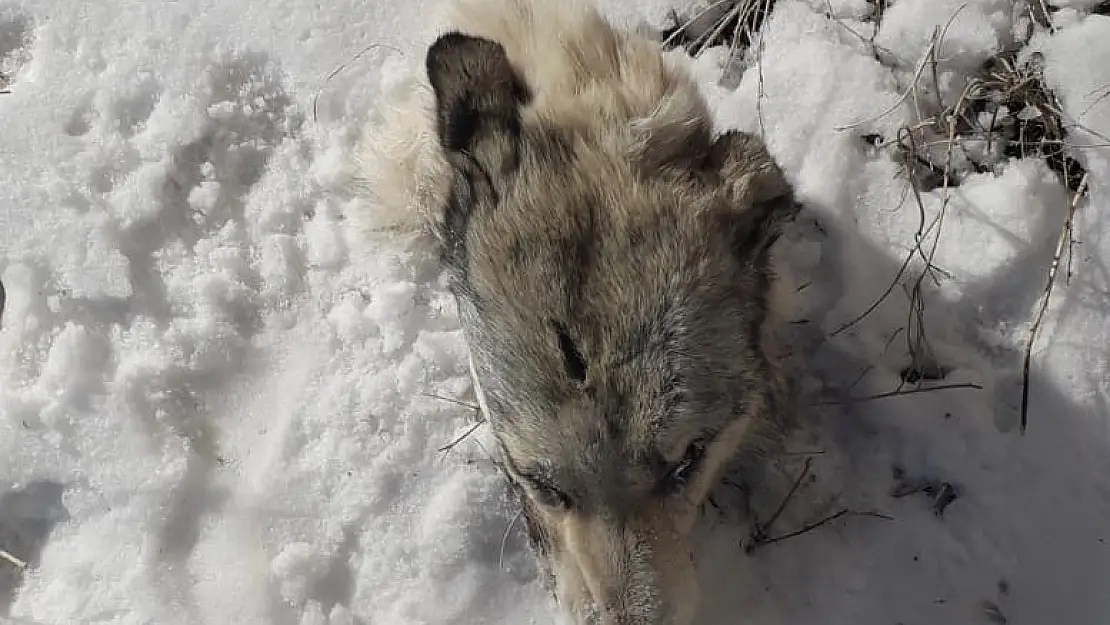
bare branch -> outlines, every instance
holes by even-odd
[[[843,126],[833,127],[838,131],[845,131],[880,119],[890,114],[903,104],[915,88],[930,60],[935,53],[937,48],[957,16],[970,4],[966,2],[957,8],[942,29],[935,28],[929,46],[919,62],[914,72],[911,83],[894,104],[883,112],[871,118],[865,119]]]
[[[778,507],[766,523],[756,526],[753,536],[756,540],[766,539],[767,532],[782,513],[791,499],[792,499],[805,477],[809,475],[812,463],[812,457],[806,457],[804,463],[803,469],[796,478],[787,494],[781,501]]]
[[[476,422],[463,433],[449,443],[443,446],[438,449],[439,452],[448,452],[476,431],[486,421],[483,420]]]
[[[503,535],[500,545],[499,560],[499,569],[504,569],[504,554],[509,535],[520,517],[523,513],[523,508],[520,508],[511,520]]]
[[[443,401],[464,407],[476,411],[480,411],[480,407],[478,405],[451,398],[430,393],[419,393],[423,396]]]
[[[5,550],[0,549],[0,559],[8,562],[18,569],[22,570],[29,566],[27,562],[14,556]]]
[[[1085,173],[1078,190],[1074,195],[1070,203],[1067,217],[1058,240],[1052,263],[1038,310],[1029,332],[1023,361],[1022,376],[1022,390],[1020,420],[1020,430],[1023,435],[1027,429],[1028,415],[1029,384],[1032,353],[1036,337],[1044,318],[1054,287],[1062,255],[1069,239],[1075,213],[1080,199],[1086,190],[1089,175]]]
[[[754,541],[748,544],[746,549],[749,553],[758,547],[776,543],[805,534],[840,518],[846,516],[863,516],[877,518],[890,521],[894,521],[894,517],[879,512],[871,511],[854,511],[848,508],[842,508],[842,509],[817,521],[811,523],[798,530],[794,531],[778,536]]]
[[[839,405],[856,403],[888,398],[899,396],[947,390],[960,389],[967,389],[982,390],[982,386],[976,383],[953,383],[951,384],[941,385],[929,387],[921,387],[905,390],[899,390],[868,396],[854,398],[850,398],[843,400],[833,400],[817,402],[813,405],[821,406],[826,405]]]
[[[325,85],[352,63],[370,51],[382,48],[393,51],[398,54],[403,54],[399,49],[391,45],[387,44],[374,43],[367,46],[361,50],[345,62],[341,64],[323,79],[323,84]],[[312,103],[313,119],[314,123],[318,121],[317,108],[318,99],[323,86],[313,95]]]

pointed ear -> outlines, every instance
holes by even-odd
[[[695,171],[702,167],[712,141],[712,130],[708,112],[700,99],[688,97],[686,92],[680,91],[665,97],[657,103],[657,107],[651,116],[636,120],[631,128],[636,138],[630,157],[649,175],[656,175],[659,171],[677,168],[683,170]]]
[[[435,95],[438,138],[445,152],[465,152],[476,157],[487,166],[504,166],[506,142],[515,144],[520,132],[520,107],[530,99],[530,94],[522,78],[513,68],[502,45],[494,41],[457,32],[449,32],[438,37],[428,50],[425,61],[426,70]]]
[[[782,226],[793,219],[799,212],[793,189],[762,141],[754,135],[738,131],[728,131],[720,136],[711,147],[706,166],[717,172],[734,212],[733,224],[738,252],[762,257],[780,236]]]

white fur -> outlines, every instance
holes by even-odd
[[[445,198],[448,169],[437,143],[433,119],[434,96],[421,67],[412,66],[413,74],[405,81],[384,93],[372,120],[365,129],[357,150],[353,157],[356,192],[370,202],[347,217],[358,234],[367,235],[376,231],[397,229],[405,231],[419,230],[426,221],[433,219],[437,208]]]
[[[429,41],[450,29],[495,40],[504,46],[511,63],[522,74],[535,97],[523,113],[526,118],[558,121],[559,125],[606,129],[598,134],[630,154],[643,149],[649,135],[654,153],[666,155],[668,141],[678,150],[687,142],[691,122],[708,119],[708,111],[695,83],[676,64],[675,56],[662,55],[658,44],[639,35],[613,29],[589,0],[448,0],[439,6],[428,36]],[[449,170],[435,143],[434,98],[421,59],[411,61],[412,78],[383,94],[374,120],[367,126],[354,158],[356,190],[370,202],[348,218],[359,234],[387,230],[415,230],[435,219],[446,198]]]

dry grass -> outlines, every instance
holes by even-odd
[[[1035,53],[1019,64],[1016,52],[992,58],[979,76],[970,80],[957,102],[916,126],[903,129],[896,144],[919,206],[921,192],[940,188],[942,198],[941,217],[947,205],[948,190],[960,180],[953,171],[952,155],[955,150],[964,150],[965,173],[992,171],[993,165],[1011,159],[1042,158],[1072,195],[1068,213],[1063,225],[1042,297],[1027,338],[1022,368],[1022,395],[1020,413],[1020,431],[1025,433],[1028,423],[1028,402],[1030,367],[1033,346],[1052,292],[1061,258],[1070,245],[1074,212],[1087,192],[1087,173],[1079,162],[1068,153],[1068,129],[1061,106],[1055,95],[1045,84],[1041,57]],[[909,372],[919,377],[933,377],[924,374],[936,365],[929,353],[921,318],[923,303],[921,288],[926,271],[932,267],[932,254],[925,261],[925,268],[914,281],[910,296],[915,336],[909,347],[912,363]],[[978,155],[969,154],[965,149],[969,139],[987,148]],[[943,164],[935,161],[936,145],[944,148],[946,156]],[[936,140],[941,125],[946,126],[943,138]]]
[[[914,244],[891,284],[873,304],[830,334],[837,335],[865,319],[901,285],[909,302],[909,316],[905,328],[906,349],[911,363],[902,372],[903,383],[943,379],[948,371],[934,357],[925,327],[926,281],[939,285],[943,272],[933,264],[942,224],[950,205],[951,191],[970,173],[991,173],[1011,159],[1042,158],[1072,196],[1044,291],[1027,339],[1023,375],[1020,429],[1024,433],[1028,420],[1028,390],[1031,353],[1064,251],[1071,244],[1072,216],[1088,190],[1086,170],[1069,152],[1098,146],[1069,145],[1068,125],[1058,99],[1045,83],[1041,56],[1033,53],[1020,62],[1017,49],[993,57],[949,105],[940,99],[937,53],[948,27],[959,13],[958,9],[942,30],[938,28],[915,70],[910,85],[891,108],[874,118],[839,128],[846,131],[887,115],[903,105],[913,104],[920,122],[902,127],[892,141],[873,135],[863,137],[877,147],[892,147],[921,217]],[[940,207],[931,223],[927,223],[923,193],[939,193]],[[1035,1],[1029,5],[1036,22],[1049,29],[1048,8]]]
[[[1063,184],[1072,192],[1077,192],[1085,173],[1081,165],[1067,153],[1068,133],[1061,106],[1055,95],[1044,83],[1042,61],[1040,54],[1034,54],[1026,61],[1019,63],[1014,52],[992,58],[983,70],[982,75],[968,84],[971,91],[968,106],[951,112],[959,117],[958,131],[961,139],[976,139],[986,142],[988,150],[999,149],[1003,158],[1044,158],[1049,167],[1059,175]]]
[[[663,46],[683,46],[692,56],[698,56],[711,47],[729,46],[730,60],[738,50],[749,47],[773,8],[774,0],[714,0],[688,18],[681,18],[675,13],[671,13],[675,25],[663,32]]]
[[[901,329],[909,362],[902,372],[902,383],[896,390],[862,400],[906,394],[902,386],[945,379],[949,371],[935,356],[925,323],[928,292],[941,284],[947,274],[933,263],[954,190],[971,174],[996,173],[1008,160],[1042,158],[1072,196],[1047,281],[1026,342],[1020,424],[1023,433],[1027,426],[1029,372],[1032,347],[1049,301],[1063,252],[1071,247],[1072,217],[1088,191],[1087,173],[1073,154],[1077,150],[1110,146],[1110,137],[1103,137],[1105,145],[1075,145],[1069,142],[1069,123],[1055,94],[1046,86],[1040,54],[1021,55],[1023,43],[990,59],[949,103],[942,98],[938,52],[950,27],[967,6],[966,2],[954,11],[943,26],[935,29],[911,76],[910,83],[892,106],[873,117],[836,128],[840,131],[852,131],[910,105],[918,121],[902,126],[894,138],[866,135],[862,137],[880,149],[890,149],[907,181],[907,196],[911,196],[920,218],[914,241],[891,283],[868,308],[830,333],[829,337],[842,333],[867,318],[894,293],[900,290],[908,300],[908,318]],[[728,64],[736,52],[760,41],[756,63],[762,88],[762,47],[758,32],[774,6],[773,0],[717,0],[683,21],[675,15],[675,26],[664,33],[664,46],[680,45],[696,57],[712,46],[729,46]],[[1036,28],[1054,32],[1051,16],[1056,9],[1043,0],[1030,0],[1026,6],[1030,19],[1029,38]],[[868,0],[874,7],[871,18],[877,32],[889,1]],[[924,194],[937,193],[940,207],[930,220]],[[890,58],[874,45],[874,38],[852,32],[871,43],[877,59]],[[1110,13],[1110,1],[1095,7],[1093,13]],[[1094,101],[1110,98],[1110,85]],[[839,23],[830,5],[826,17]]]
[[[940,285],[939,272],[932,262],[939,244],[941,227],[951,200],[951,189],[954,185],[953,151],[956,136],[957,112],[967,105],[971,89],[969,84],[952,107],[943,107],[936,117],[900,129],[894,145],[898,148],[897,157],[908,180],[920,217],[914,244],[891,282],[880,296],[865,310],[830,333],[830,337],[842,333],[868,317],[901,285],[909,301],[909,312],[905,330],[906,348],[910,362],[902,372],[902,384],[914,384],[922,380],[939,380],[945,377],[947,369],[938,362],[929,341],[925,323],[926,292],[925,281],[931,277],[935,285]],[[951,15],[943,27],[935,28],[928,45],[914,70],[910,84],[891,107],[874,117],[837,128],[842,131],[854,129],[888,115],[907,103],[913,103],[917,109],[924,98],[922,90],[923,81],[931,76],[934,90],[939,93],[937,53],[950,26],[967,5],[963,4]],[[937,167],[938,185],[927,189],[922,183],[919,165],[923,158],[918,148],[928,133],[942,133],[948,139],[942,167]],[[922,193],[939,188],[941,202],[936,217],[929,223]],[[912,278],[905,280],[917,258],[921,260],[921,267]],[[882,396],[893,396],[903,392],[901,384],[897,389]]]
[[[740,53],[751,48],[754,42],[758,42],[754,61],[759,80],[756,105],[760,136],[765,136],[763,116],[763,63],[764,39],[757,36],[774,8],[775,0],[713,0],[689,17],[683,18],[672,11],[673,26],[662,33],[664,48],[680,46],[695,58],[709,48],[727,46],[727,54],[722,66],[721,80],[738,71],[733,62]]]

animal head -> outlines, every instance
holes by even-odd
[[[659,50],[586,20],[604,37],[565,35],[562,50],[529,50],[518,36],[511,54],[499,40],[460,32],[443,33],[428,49],[425,66],[435,97],[436,134],[452,176],[441,222],[440,239],[482,403],[501,448],[502,462],[521,498],[529,533],[560,602],[580,625],[684,625],[692,621],[697,605],[697,583],[686,539],[697,513],[727,462],[743,448],[759,450],[780,427],[778,380],[767,347],[771,311],[769,253],[780,221],[793,213],[790,187],[758,139],[735,131],[713,139],[704,106],[692,84],[664,64]],[[653,77],[650,84],[622,83],[619,77],[638,73]]]

